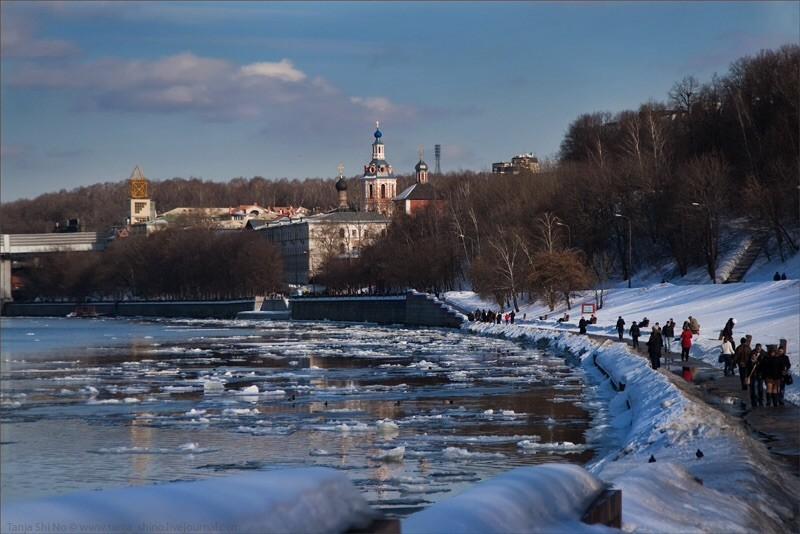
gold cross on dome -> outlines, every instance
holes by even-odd
[[[379,129],[379,121],[376,121],[376,129]]]
[[[418,149],[419,153],[419,157],[420,161],[422,161],[424,157],[424,147],[423,145],[419,145]]]
[[[345,168],[343,164],[341,163],[337,166],[337,170],[340,177],[343,176],[344,168]]]

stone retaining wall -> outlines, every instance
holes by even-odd
[[[105,302],[81,304],[74,303],[22,303],[14,302],[5,304],[2,311],[3,316],[17,317],[22,316],[42,317],[47,316],[65,316],[79,308],[85,312],[95,313],[102,316],[145,317],[165,317],[210,318],[227,319],[234,318],[239,311],[253,311],[255,299],[243,299],[227,301],[194,301],[160,302],[147,301],[131,302]]]

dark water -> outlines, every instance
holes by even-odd
[[[585,463],[593,457],[593,445],[585,443],[591,421],[588,410],[598,416],[581,370],[566,364],[562,358],[510,341],[479,337],[452,330],[396,328],[325,323],[256,323],[241,321],[144,321],[68,319],[3,319],[0,385],[2,397],[0,481],[3,499],[26,498],[82,490],[221,476],[243,470],[313,465],[342,468],[373,504],[400,516],[515,466],[554,461]]]

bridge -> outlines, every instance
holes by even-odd
[[[14,234],[0,234],[0,302],[12,301],[12,289],[11,280],[12,260],[21,259],[27,256],[66,251],[82,252],[104,250],[107,240],[96,232],[73,232],[71,233]]]

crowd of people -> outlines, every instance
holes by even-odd
[[[790,372],[791,362],[787,354],[785,345],[768,344],[763,348],[761,343],[756,343],[753,347],[751,334],[740,338],[738,348],[735,344],[733,330],[736,324],[736,319],[730,318],[720,333],[721,347],[720,360],[724,365],[724,372],[726,376],[735,376],[738,370],[742,391],[749,391],[751,407],[762,407],[766,405],[775,407],[784,405],[784,397],[785,387],[793,383],[793,378]]]
[[[783,406],[785,386],[794,382],[790,373],[791,363],[786,351],[786,346],[770,344],[763,348],[761,343],[752,344],[752,335],[747,335],[740,339],[738,348],[734,340],[735,318],[729,318],[719,336],[721,342],[720,349],[719,362],[724,364],[724,376],[734,376],[738,373],[743,391],[749,391],[751,407],[760,407],[767,406]],[[676,337],[674,320],[670,318],[662,327],[657,321],[653,326],[646,345],[652,368],[657,370],[661,365],[662,350],[666,358],[671,358],[673,342],[677,340],[681,349],[681,362],[688,362],[694,336],[700,334],[700,325],[696,318],[689,316],[682,326],[680,335]],[[641,327],[648,325],[649,321],[646,317],[641,321],[632,323],[629,331],[632,347],[638,349]],[[616,324],[619,341],[623,340],[626,323],[620,315]]]
[[[491,310],[477,309],[474,311],[467,314],[467,317],[470,322],[484,322],[500,324],[514,324],[516,316],[516,312],[514,310],[505,313],[501,311],[495,312]]]
[[[724,364],[724,376],[739,376],[742,390],[749,391],[752,408],[767,406],[783,406],[785,386],[794,383],[790,372],[791,364],[785,344],[777,345],[769,344],[764,347],[760,342],[753,345],[751,334],[741,337],[737,346],[734,338],[735,318],[729,318],[719,335],[720,345],[719,362]],[[680,347],[680,358],[682,363],[687,364],[695,336],[700,335],[700,322],[690,315],[683,323],[680,332],[676,332],[676,322],[671,318],[662,325],[656,321],[650,330],[650,335],[646,343],[652,369],[660,369],[662,354],[668,361],[672,361],[673,343]],[[501,324],[515,324],[516,311],[507,312],[477,309],[467,315],[471,321]],[[633,348],[638,349],[642,328],[650,327],[650,319],[646,317],[639,321],[633,321],[628,330]],[[586,334],[588,325],[597,323],[597,318],[593,313],[589,318],[581,317],[578,324],[580,334]],[[615,325],[619,340],[623,342],[626,329],[626,321],[620,315]],[[690,366],[684,365],[684,373],[691,380]],[[558,322],[567,322],[569,316],[565,314]]]

